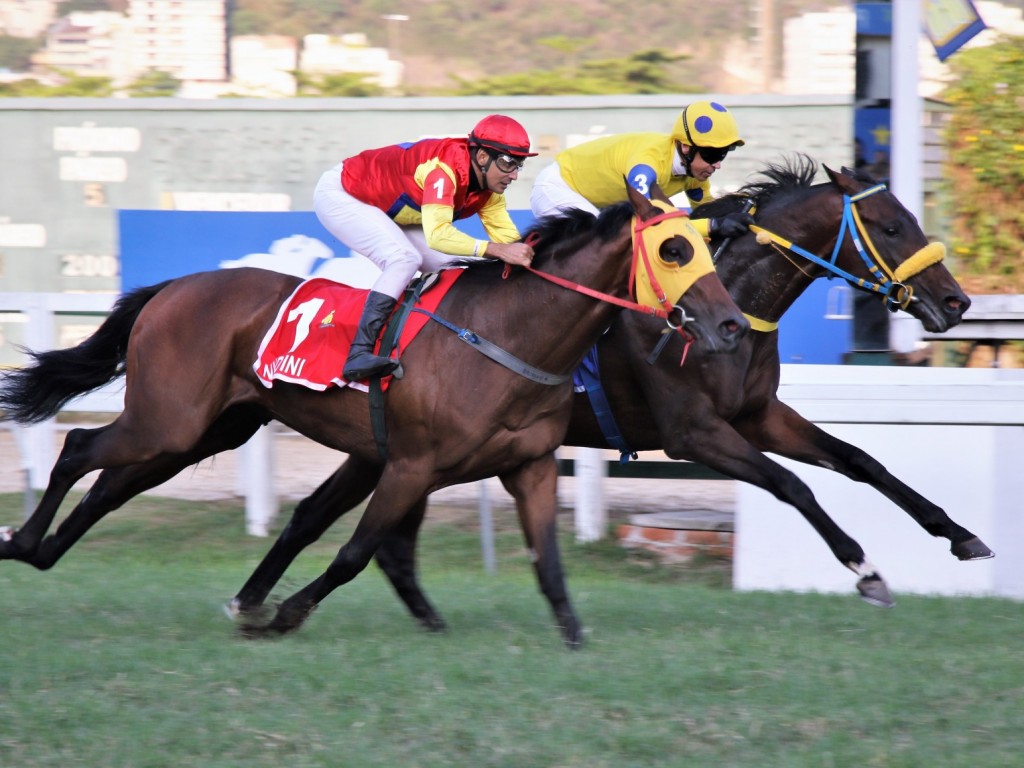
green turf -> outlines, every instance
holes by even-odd
[[[242,511],[233,505],[146,499],[110,516],[49,573],[0,562],[0,766],[114,768],[311,766],[548,766],[562,768],[677,766],[843,766],[1019,766],[1024,758],[1023,604],[1004,600],[898,597],[895,610],[872,609],[853,595],[841,596],[734,593],[726,586],[720,561],[671,569],[608,544],[584,547],[562,540],[571,593],[587,629],[585,648],[573,653],[562,647],[511,520],[500,520],[497,575],[483,572],[476,529],[469,522],[428,524],[422,544],[422,582],[451,628],[444,636],[418,631],[375,567],[332,594],[297,634],[271,641],[242,640],[220,612],[271,542],[244,536]],[[299,560],[287,577],[287,589],[298,588],[322,570],[345,535],[343,529]],[[3,523],[20,510],[20,496],[0,496]]]

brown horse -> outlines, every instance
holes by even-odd
[[[695,460],[731,477],[757,485],[797,508],[822,536],[838,560],[859,575],[858,590],[869,603],[885,606],[893,604],[889,590],[858,544],[835,525],[800,478],[763,454],[767,451],[835,471],[874,487],[913,517],[929,533],[949,539],[952,553],[962,561],[992,557],[991,551],[972,533],[952,521],[943,510],[900,481],[863,450],[834,438],[778,400],[780,369],[776,324],[786,310],[827,267],[793,251],[760,243],[753,234],[739,239],[723,252],[717,263],[719,274],[756,329],[745,337],[736,355],[692,358],[680,369],[678,341],[673,340],[654,366],[644,360],[653,330],[649,319],[623,312],[597,345],[601,381],[619,430],[630,450],[664,450],[671,458]],[[942,332],[957,324],[970,303],[944,266],[920,255],[935,252],[912,217],[895,197],[866,176],[828,171],[829,183],[813,184],[818,168],[807,158],[767,168],[764,181],[752,183],[734,195],[701,207],[703,215],[721,215],[754,200],[758,225],[793,241],[800,240],[813,255],[838,250],[834,263],[858,287],[872,286],[888,303],[899,301],[932,332]],[[279,539],[231,604],[244,615],[256,612],[293,559],[344,513],[373,492],[382,467],[353,456],[311,496],[301,501]],[[443,629],[444,623],[417,583],[415,567],[416,534],[427,505],[422,499],[414,513],[377,552],[376,559],[413,615],[429,629]],[[586,394],[575,395],[565,444],[601,448],[610,445]],[[856,207],[860,239],[876,243],[881,260],[901,280],[879,285],[849,236],[839,243],[840,223],[851,198]],[[519,509],[525,530],[529,530],[529,510]]]
[[[539,370],[564,377],[561,385],[540,384],[484,357],[440,324],[430,323],[402,355],[403,378],[391,382],[387,395],[388,462],[379,476],[378,488],[358,527],[325,574],[281,607],[270,631],[295,629],[330,591],[355,577],[427,493],[451,484],[498,475],[522,505],[542,591],[549,600],[567,645],[579,644],[581,629],[565,589],[555,534],[557,468],[553,453],[565,432],[573,390],[568,375],[629,298],[633,227],[639,219],[662,235],[648,254],[691,278],[677,308],[701,351],[733,351],[749,326],[715,274],[707,248],[691,226],[630,191],[631,204],[610,209],[597,219],[585,214],[550,221],[538,227],[535,268],[572,285],[586,284],[591,293],[568,291],[528,270],[514,270],[502,280],[502,264],[478,262],[457,280],[436,311],[438,316],[487,340]],[[161,476],[173,474],[202,455],[239,444],[251,434],[251,425],[270,416],[323,444],[368,462],[379,461],[366,394],[347,387],[321,393],[292,384],[261,385],[252,370],[261,339],[300,280],[272,272],[242,269],[195,274],[125,295],[96,333],[76,348],[34,354],[34,364],[6,374],[0,386],[0,404],[7,418],[22,422],[48,418],[73,397],[126,375],[125,411],[107,427],[70,430],[37,509],[23,527],[0,543],[0,558],[23,560],[41,568],[49,567],[91,524]],[[43,539],[63,499],[77,479],[96,469],[104,470],[84,499],[52,536]],[[638,281],[638,294],[649,288]]]

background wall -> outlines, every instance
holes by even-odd
[[[0,291],[69,292],[116,292],[122,288],[118,212],[132,209],[194,211],[310,211],[312,190],[322,172],[340,160],[365,148],[436,135],[466,135],[478,119],[494,111],[509,114],[525,124],[541,156],[531,160],[508,193],[510,209],[528,209],[529,190],[537,173],[564,147],[601,134],[643,130],[668,132],[683,104],[706,96],[689,94],[668,96],[230,100],[133,99],[0,99],[0,161],[5,181],[0,187]],[[824,96],[712,96],[733,108],[747,142],[715,177],[716,194],[733,190],[771,160],[779,160],[786,152],[801,151],[833,167],[853,164],[852,107],[849,98]],[[0,314],[0,364],[11,363],[11,345],[21,341],[23,318]],[[63,344],[88,326],[71,317],[58,336]],[[339,247],[324,231],[324,242]]]

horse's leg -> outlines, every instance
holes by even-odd
[[[231,615],[240,617],[244,623],[251,623],[261,615],[264,602],[274,586],[301,551],[322,536],[326,530],[343,515],[365,500],[374,489],[384,467],[352,456],[312,494],[299,502],[290,521],[282,531],[272,548],[227,608]],[[432,631],[443,631],[447,626],[423,592],[416,577],[415,554],[418,531],[426,511],[426,500],[421,500],[391,535],[382,542],[375,556],[377,563],[413,616],[426,628]]]
[[[245,443],[265,421],[258,412],[243,408],[234,408],[225,413],[213,424],[194,449],[184,454],[167,454],[139,464],[103,470],[89,491],[53,534],[42,539],[35,551],[24,558],[26,562],[42,570],[49,569],[94,525],[105,516],[139,494],[169,480],[183,469],[220,452],[236,448]]]
[[[685,431],[687,457],[704,464],[722,473],[766,490],[782,501],[795,507],[825,541],[836,558],[859,577],[857,587],[862,597],[871,604],[886,607],[894,605],[891,593],[878,571],[867,559],[861,546],[838,526],[818,503],[811,490],[797,475],[767,457],[752,445],[727,422],[718,419],[702,424],[699,428]]]
[[[418,533],[427,509],[427,498],[419,501],[399,524],[393,533],[383,540],[375,555],[376,561],[391,583],[397,594],[420,624],[428,630],[438,632],[446,630],[446,623],[429,601],[419,584],[416,571],[416,548]]]
[[[557,507],[557,466],[553,453],[520,466],[515,470],[500,476],[503,485],[514,498],[527,545],[531,552],[541,591],[550,603],[564,641],[568,647],[575,649],[582,645],[582,626],[571,605],[566,586],[558,548],[556,519]]]
[[[286,633],[298,629],[322,601],[338,587],[352,580],[367,566],[382,542],[390,536],[426,493],[433,479],[432,473],[417,471],[406,462],[402,462],[399,468],[394,461],[385,467],[373,496],[349,541],[340,548],[339,552],[323,574],[281,603],[269,624],[244,624],[239,627],[242,632],[251,636],[261,636]]]
[[[990,559],[994,554],[975,534],[956,523],[939,507],[895,477],[878,461],[861,449],[832,436],[779,401],[773,401],[759,420],[742,423],[741,429],[759,448],[788,458],[835,471],[855,481],[870,485],[902,509],[930,534],[950,540],[952,553],[961,560]]]
[[[250,623],[260,615],[260,608],[274,586],[302,550],[319,539],[328,528],[344,514],[362,502],[375,488],[383,469],[381,465],[350,456],[348,460],[310,495],[298,503],[290,519],[269,551],[229,605],[229,612],[241,615],[242,623]]]
[[[35,510],[26,522],[16,530],[7,530],[0,538],[0,559],[13,559],[27,562],[36,552],[64,499],[75,483],[95,467],[90,464],[91,449],[95,441],[113,426],[109,425],[93,429],[74,429],[69,431],[57,460],[51,472],[48,484]]]

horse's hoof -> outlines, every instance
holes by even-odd
[[[571,650],[579,650],[583,644],[583,628],[579,621],[573,618],[573,620],[562,625],[561,632],[566,647]]]
[[[977,536],[964,541],[951,544],[951,551],[959,560],[964,561],[988,559],[995,556],[994,552],[987,547]]]
[[[436,615],[428,616],[419,618],[419,623],[422,628],[430,633],[441,634],[447,633],[448,628],[445,621],[440,616]]]
[[[857,588],[862,598],[868,603],[876,607],[889,608],[893,607],[895,602],[884,580],[879,575],[865,576],[857,582]]]
[[[0,526],[0,542],[9,542],[13,540],[16,529],[11,526]]]
[[[234,598],[223,605],[222,609],[226,617],[231,621],[235,621],[240,617],[241,613],[237,598]]]

